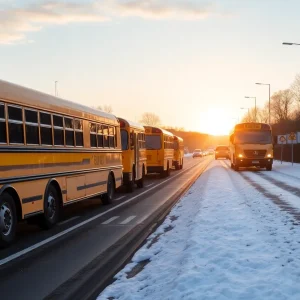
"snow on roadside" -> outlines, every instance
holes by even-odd
[[[192,157],[193,154],[191,153],[188,153],[184,154],[184,157]]]
[[[291,162],[283,162],[279,161],[275,160],[273,166],[276,172],[286,174],[290,176],[293,176],[300,179],[300,165],[299,163],[295,163],[294,162],[293,167]]]
[[[223,161],[213,161],[208,169],[196,182],[188,192],[174,208],[164,222],[155,233],[150,236],[147,243],[134,255],[132,262],[117,274],[117,280],[100,294],[98,299],[118,299],[122,300],[149,299],[223,299],[279,299],[300,299],[300,287],[298,283],[300,278],[300,235],[299,228],[293,219],[287,213],[282,211],[272,202],[259,193],[237,173],[226,167]],[[150,260],[143,270],[131,278],[127,278],[127,274],[140,262]]]

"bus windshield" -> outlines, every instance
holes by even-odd
[[[161,149],[161,137],[159,136],[146,135],[145,139],[146,143],[146,149],[149,150],[157,150]]]
[[[272,139],[271,132],[269,131],[245,131],[241,132],[236,132],[235,135],[235,143],[240,144],[270,144],[272,143]]]
[[[128,132],[126,130],[122,129],[121,132],[121,140],[122,150],[128,150]]]

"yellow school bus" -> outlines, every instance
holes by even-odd
[[[123,183],[126,187],[128,192],[132,192],[134,187],[134,183],[136,183],[138,188],[142,188],[144,185],[144,180],[147,170],[147,163],[145,143],[145,128],[140,124],[120,118],[118,118],[120,123],[121,137],[122,151],[123,173]]]
[[[122,184],[122,157],[120,135],[120,126],[116,117],[110,114],[33,90],[0,80],[0,168],[1,172],[0,187],[0,245],[5,246],[13,241],[15,234],[17,221],[33,217],[38,220],[40,225],[46,228],[52,227],[59,219],[62,207],[92,196],[101,195],[102,202],[108,203],[112,201],[115,189]]]
[[[273,142],[271,126],[269,124],[261,123],[240,123],[235,126],[230,136],[230,152],[231,166],[234,170],[238,171],[240,167],[246,167],[255,166],[265,168],[269,171],[273,170],[272,169],[273,159]]]
[[[149,126],[144,126],[145,128],[146,140],[147,168],[148,173],[159,173],[166,177],[170,175],[170,170],[171,170],[174,153],[173,145],[174,141],[174,137],[172,133],[160,128]]]
[[[174,149],[173,166],[174,166],[176,170],[182,169],[183,167],[184,148],[183,139],[180,137],[179,137],[174,135]]]

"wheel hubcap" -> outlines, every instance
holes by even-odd
[[[12,213],[10,206],[7,203],[3,203],[0,210],[0,229],[5,236],[9,235],[12,229],[13,222],[13,218]]]
[[[48,195],[47,204],[47,214],[50,220],[51,219],[54,217],[56,210],[56,203],[55,199],[52,194],[50,194]]]

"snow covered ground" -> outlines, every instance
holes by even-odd
[[[239,173],[231,170],[227,161],[212,161],[207,169],[170,213],[162,225],[149,237],[147,242],[134,256],[131,262],[116,275],[116,281],[108,287],[99,295],[98,299],[120,299],[124,300],[149,299],[153,300],[166,299],[212,299],[216,300],[231,299],[273,299],[300,299],[300,212],[300,194],[298,178],[300,178],[300,166],[276,162],[272,172],[243,170]]]

